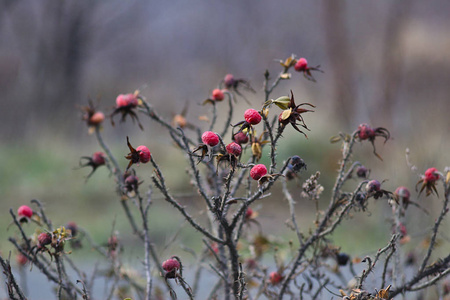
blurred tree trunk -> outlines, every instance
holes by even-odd
[[[352,55],[349,43],[348,31],[345,22],[346,18],[345,13],[345,1],[330,1],[326,0],[322,2],[324,25],[326,50],[331,66],[331,71],[333,78],[333,91],[336,115],[340,116],[343,123],[348,127],[352,126],[354,117],[355,93],[353,86],[354,82],[354,64],[352,59]]]
[[[411,0],[405,0],[403,1],[393,1],[390,6],[384,38],[380,62],[381,62],[380,83],[379,93],[375,95],[376,99],[373,99],[377,106],[374,110],[377,116],[381,117],[380,121],[385,126],[389,127],[392,123],[393,112],[392,111],[395,107],[395,102],[398,101],[398,94],[399,88],[402,83],[402,61],[401,36],[407,19],[408,19],[411,7]]]

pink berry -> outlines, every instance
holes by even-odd
[[[138,105],[138,99],[136,94],[133,94],[129,93],[131,94],[126,94],[125,96],[125,100],[128,106],[130,106],[134,107]]]
[[[140,145],[142,146],[137,147],[136,150],[139,154],[139,162],[144,163],[150,162],[151,154],[149,150],[146,146]]]
[[[254,109],[247,109],[244,114],[245,121],[252,125],[256,125],[256,124],[260,123],[260,122],[262,118],[258,111],[257,111]]]
[[[90,126],[91,125],[93,126],[101,124],[104,120],[105,119],[105,115],[101,112],[96,112],[89,118],[88,122]]]
[[[246,212],[245,219],[250,219],[253,214],[253,210],[250,208],[248,208]]]
[[[138,100],[137,95],[129,93],[130,94],[120,94],[116,99],[116,108],[128,106],[134,107],[138,105]]]
[[[307,65],[308,63],[306,59],[304,58],[300,58],[294,66],[294,69],[299,72],[304,71],[307,69]]]
[[[227,88],[232,87],[235,83],[235,79],[233,75],[231,74],[227,74],[224,79],[224,83]]]
[[[233,138],[234,141],[239,144],[243,144],[247,143],[249,139],[247,135],[245,133],[241,132],[240,132],[236,134],[235,134]]]
[[[212,147],[216,146],[219,142],[219,137],[214,132],[210,131],[207,131],[202,134],[202,142],[207,145]]]
[[[27,257],[21,253],[19,253],[16,257],[16,261],[18,265],[22,266],[26,265],[26,264],[28,261]]]
[[[171,258],[163,262],[162,267],[166,272],[172,272],[175,270],[179,270],[180,268],[180,264],[178,260],[173,258]]]
[[[233,155],[238,156],[241,154],[242,150],[241,146],[235,142],[232,142],[226,146],[226,149],[228,153]]]
[[[214,89],[212,92],[212,99],[216,101],[222,101],[224,98],[224,94],[222,90],[218,89]]]
[[[403,199],[404,202],[408,202],[410,198],[410,192],[406,187],[402,186],[401,186],[397,188],[394,193],[396,196],[402,199]]]
[[[19,217],[24,217],[31,218],[33,214],[33,213],[32,209],[29,206],[23,205],[19,207],[17,212]]]
[[[116,106],[117,108],[127,106],[127,104],[126,95],[122,94],[121,94],[117,96],[116,101]]]
[[[424,176],[424,180],[427,182],[433,182],[437,181],[440,177],[440,176],[437,172],[439,171],[435,168],[430,168],[426,170]]]
[[[278,272],[274,271],[270,273],[269,280],[272,285],[275,285],[280,283],[283,279],[283,276]]]
[[[262,177],[267,174],[267,169],[265,165],[263,164],[258,164],[251,168],[250,175],[254,180],[258,180]]]
[[[373,138],[375,135],[375,131],[367,124],[360,124],[358,127],[358,132],[359,130],[358,137],[362,140],[364,140]]]
[[[92,161],[95,166],[105,165],[105,156],[103,152],[95,152],[92,156]]]
[[[367,183],[366,188],[367,192],[376,192],[380,191],[381,187],[381,185],[379,181],[377,180],[372,180]]]
[[[38,237],[38,246],[42,248],[43,247],[44,247],[52,242],[52,237],[49,233],[45,232],[42,232]]]

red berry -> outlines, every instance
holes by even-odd
[[[307,65],[308,63],[306,59],[304,58],[300,58],[294,66],[294,69],[299,72],[304,71],[307,69]]]
[[[251,168],[250,175],[254,180],[258,180],[262,177],[267,174],[267,169],[265,165],[263,164],[258,164]]]
[[[247,109],[244,114],[244,117],[247,122],[252,125],[256,125],[256,124],[260,123],[260,122],[262,118],[258,111],[257,111],[254,109]]]
[[[17,212],[19,217],[24,217],[31,218],[33,214],[33,213],[32,209],[29,206],[23,205],[19,207]]]
[[[19,253],[16,257],[16,261],[18,265],[23,266],[28,262],[28,260],[26,256],[21,253]]]
[[[151,155],[150,151],[149,150],[146,146],[140,145],[142,146],[137,147],[136,150],[139,154],[139,161],[142,163],[146,163],[150,161]]]
[[[38,245],[40,248],[44,247],[52,242],[52,237],[49,233],[45,232],[42,232],[38,237]]]
[[[214,89],[212,92],[212,99],[216,101],[222,101],[224,98],[224,94],[222,90],[218,89]]]
[[[92,162],[97,166],[104,165],[105,163],[105,156],[103,152],[95,152],[92,156]]]
[[[440,176],[437,172],[439,171],[435,168],[430,168],[426,170],[424,176],[424,180],[427,182],[433,182],[437,181],[440,177]]]
[[[408,202],[410,198],[410,192],[406,187],[402,186],[401,186],[397,188],[394,193],[396,196],[402,199],[403,199],[404,202]]]
[[[210,131],[207,131],[202,134],[202,139],[203,143],[207,145],[212,147],[216,146],[219,142],[219,137],[214,132]]]
[[[375,137],[375,131],[367,124],[360,124],[358,127],[358,132],[359,130],[358,137],[362,140],[370,139],[374,137]]]
[[[253,214],[253,210],[250,208],[248,208],[246,212],[245,219],[250,219]]]
[[[278,284],[283,280],[283,276],[279,273],[275,271],[274,271],[270,273],[269,280],[272,285],[274,285]]]
[[[243,144],[247,143],[249,139],[247,135],[245,133],[241,132],[240,132],[236,134],[235,134],[233,138],[234,141],[239,144]]]
[[[367,192],[376,192],[380,191],[381,187],[381,185],[379,181],[377,180],[372,180],[367,183],[366,188]]]
[[[105,115],[101,112],[96,112],[89,118],[88,122],[90,126],[91,125],[93,126],[101,124],[104,120],[105,119]]]
[[[173,258],[171,258],[163,262],[162,267],[166,272],[172,272],[175,270],[179,270],[180,268],[180,264],[178,260]]]
[[[231,74],[227,74],[224,79],[224,83],[227,88],[232,87],[235,83],[235,79],[233,75]]]
[[[232,142],[226,146],[226,149],[228,153],[233,155],[238,156],[241,154],[242,149],[240,145],[235,142]]]
[[[117,108],[121,107],[128,106],[134,107],[138,105],[138,100],[137,95],[129,93],[130,94],[120,94],[116,99],[116,106]]]

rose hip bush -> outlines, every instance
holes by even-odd
[[[88,177],[95,176],[96,168],[107,167],[114,176],[119,202],[136,238],[143,246],[143,265],[137,276],[131,276],[121,263],[122,243],[115,232],[105,242],[94,241],[86,230],[72,222],[55,226],[47,215],[40,201],[34,200],[10,211],[16,234],[8,240],[15,246],[17,267],[29,266],[39,270],[55,288],[56,299],[92,299],[93,280],[101,277],[110,284],[102,299],[197,299],[201,290],[210,299],[390,299],[432,289],[442,297],[449,297],[449,283],[444,280],[450,271],[450,255],[438,256],[435,252],[438,237],[447,214],[450,196],[450,173],[448,167],[434,166],[421,172],[406,159],[411,169],[419,178],[417,184],[399,181],[396,191],[385,190],[379,178],[371,178],[369,169],[360,162],[352,160],[355,143],[371,143],[379,164],[382,158],[375,150],[375,138],[382,137],[386,143],[391,139],[389,129],[361,124],[350,134],[340,133],[330,141],[342,144],[337,174],[325,174],[336,178],[329,199],[323,199],[324,188],[320,183],[322,175],[318,170],[306,177],[307,163],[300,153],[291,157],[280,157],[277,150],[283,142],[288,124],[295,129],[288,134],[307,143],[306,131],[313,133],[304,118],[312,117],[316,106],[310,103],[299,103],[300,96],[284,92],[271,99],[282,80],[300,80],[297,71],[310,81],[317,81],[312,72],[321,72],[320,66],[310,67],[307,60],[293,55],[280,62],[281,69],[274,79],[267,70],[264,76],[264,96],[259,103],[249,103],[243,92],[255,92],[248,81],[228,73],[217,87],[212,87],[211,98],[202,103],[210,110],[208,127],[187,120],[184,112],[169,120],[159,114],[140,92],[122,94],[110,102],[113,110],[109,115],[113,131],[115,114],[121,116],[120,122],[132,121],[144,129],[138,118],[149,118],[166,131],[188,163],[188,175],[193,189],[199,196],[207,212],[206,220],[197,220],[191,216],[195,212],[181,204],[168,188],[164,167],[151,152],[152,143],[127,136],[122,138],[130,153],[112,153],[101,133],[106,115],[91,104],[83,108],[83,120],[95,135],[100,148],[93,155],[81,156],[80,167],[92,167]],[[337,228],[357,214],[367,214],[370,204],[391,206],[391,240],[381,241],[374,254],[362,258],[344,252],[330,239]],[[192,264],[191,253],[169,253],[155,244],[149,231],[150,223],[148,216],[155,190],[159,193],[187,223],[195,229],[203,242],[203,249],[194,254],[196,261]],[[273,241],[258,221],[258,207],[264,203],[261,199],[273,197],[269,191],[278,184],[290,210],[288,226],[297,239],[289,242]],[[423,253],[407,253],[405,245],[411,241],[406,216],[413,206],[434,220],[434,227],[427,229],[427,241]],[[109,271],[88,276],[71,260],[71,251],[65,251],[69,243],[73,252],[87,244],[108,262]],[[9,258],[0,257],[10,299],[33,299],[32,291],[27,295],[19,284]],[[308,228],[300,228],[295,208],[305,198],[316,203],[315,219]],[[417,199],[424,190],[422,197],[440,204],[440,211],[432,214]],[[301,195],[293,195],[288,181],[302,182]],[[249,105],[244,112],[236,111],[235,103],[242,99]],[[151,178],[151,185],[143,187],[139,178]],[[356,188],[349,190],[345,182],[356,180]],[[224,125],[216,123],[219,112],[225,119]],[[319,210],[319,201],[328,203],[325,209]],[[134,148],[129,140],[145,144]],[[267,163],[262,160],[264,150],[268,155]],[[258,227],[257,233],[248,229]],[[271,255],[276,263],[268,260]]]

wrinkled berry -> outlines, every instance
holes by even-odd
[[[139,154],[139,161],[142,163],[146,163],[150,161],[151,155],[150,151],[149,150],[146,146],[140,145],[142,146],[137,147],[136,150]]]
[[[218,89],[214,89],[212,92],[212,99],[216,101],[222,101],[224,98],[224,94],[222,90]]]
[[[241,146],[235,142],[232,142],[226,146],[226,149],[228,153],[236,156],[236,157],[240,155],[242,150]]]
[[[305,58],[300,58],[294,66],[294,69],[299,72],[304,71],[307,69],[308,62],[307,61]]]
[[[239,132],[233,136],[233,140],[237,143],[240,144],[244,144],[248,142],[249,140],[248,135],[243,132]]]
[[[207,131],[202,134],[202,142],[207,145],[212,147],[216,146],[219,142],[219,137],[214,132],[210,131]]]
[[[254,109],[247,109],[244,114],[244,119],[245,117],[246,122],[252,125],[256,125],[256,124],[260,123],[262,118],[258,111],[257,111]]]
[[[33,214],[33,213],[32,209],[28,206],[27,205],[23,205],[19,207],[17,212],[19,217],[22,218],[22,217],[31,218]]]
[[[38,247],[40,247],[40,248],[44,247],[52,242],[52,238],[51,234],[47,233],[48,232],[42,232],[38,237]]]
[[[254,180],[258,180],[262,177],[267,174],[267,169],[265,165],[263,164],[258,164],[251,168],[250,175]]]
[[[367,183],[366,188],[367,192],[371,193],[372,192],[376,192],[380,191],[381,187],[381,185],[379,181],[377,180],[372,180]]]

